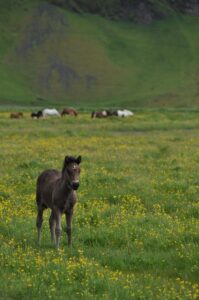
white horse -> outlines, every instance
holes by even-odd
[[[45,109],[42,111],[43,115],[44,118],[48,116],[59,116],[60,118],[60,114],[55,108],[51,109],[45,108],[47,109]]]
[[[118,117],[125,117],[132,116],[135,114],[129,110],[123,109],[125,110],[117,110],[117,113]]]

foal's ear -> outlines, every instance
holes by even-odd
[[[76,163],[79,164],[81,163],[82,157],[80,156],[78,156],[76,160]]]
[[[64,165],[66,165],[71,162],[71,160],[69,156],[66,156],[64,161]]]

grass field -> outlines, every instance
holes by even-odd
[[[0,288],[1,300],[14,299],[165,299],[199,299],[199,186],[198,168],[199,160],[199,111],[173,111],[141,111],[136,113],[134,117],[127,119],[112,118],[108,119],[91,119],[89,114],[83,113],[76,118],[67,117],[62,119],[31,120],[27,111],[23,120],[10,120],[8,112],[0,112],[1,147],[0,160],[0,240],[1,275]],[[70,250],[66,244],[64,218],[60,250],[56,251],[51,244],[48,223],[49,211],[44,214],[43,238],[40,248],[36,242],[36,227],[35,184],[38,173],[47,168],[61,168],[63,159],[68,154],[77,155],[81,154],[83,158],[80,189],[78,191],[79,201],[75,209],[73,225],[73,246]]]

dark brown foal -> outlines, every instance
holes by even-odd
[[[66,218],[68,245],[71,245],[71,228],[73,212],[73,208],[77,200],[77,196],[76,191],[79,186],[80,169],[81,155],[76,158],[71,156],[66,156],[64,162],[63,167],[61,172],[57,170],[52,169],[46,170],[40,174],[37,180],[36,198],[38,211],[37,218],[38,241],[40,244],[41,237],[41,233],[43,218],[43,211],[48,208],[52,209],[51,210],[51,215],[49,221],[51,236],[51,240],[55,243],[57,248],[59,248],[60,237],[61,233],[61,218],[62,214],[65,214]]]

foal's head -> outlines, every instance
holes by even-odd
[[[78,156],[77,158],[70,156],[66,156],[64,162],[63,168],[62,171],[62,175],[67,185],[68,184],[73,190],[77,190],[79,186],[80,167],[79,165],[81,161],[81,156]]]

